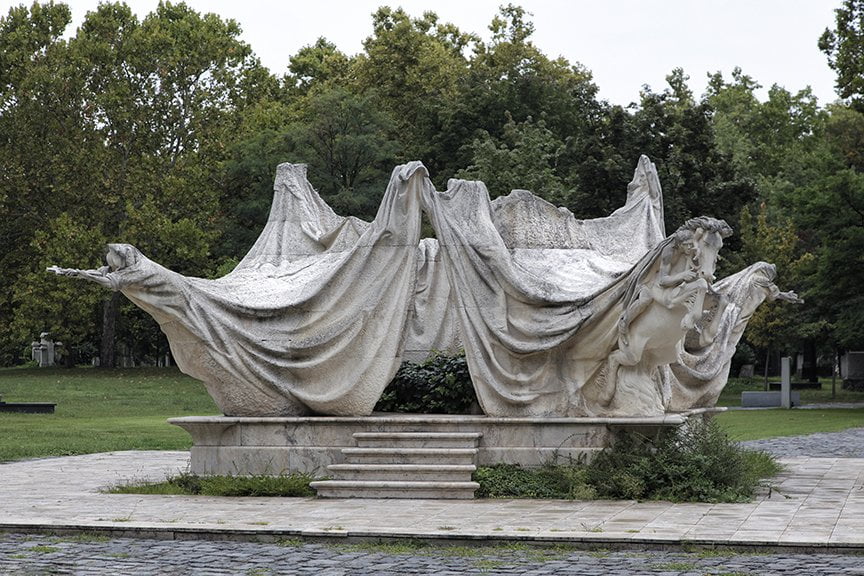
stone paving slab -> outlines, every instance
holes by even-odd
[[[864,551],[864,458],[782,458],[786,470],[772,481],[773,488],[748,504],[708,504],[620,501],[501,500],[448,501],[434,500],[371,500],[295,498],[240,498],[104,494],[102,488],[126,482],[162,480],[188,469],[188,452],[131,451],[25,461],[0,464],[0,531],[104,531],[117,535],[138,535],[170,539],[209,538],[283,538],[298,537],[417,538],[445,540],[503,540],[630,545],[667,545],[672,544],[786,547],[814,549]]]

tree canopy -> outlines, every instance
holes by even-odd
[[[0,366],[26,361],[29,342],[46,330],[65,342],[72,363],[100,355],[103,365],[115,364],[115,344],[138,362],[165,353],[165,344],[151,320],[115,296],[46,276],[46,264],[98,267],[105,242],[130,242],[156,260],[184,274],[212,277],[227,273],[248,250],[266,221],[276,164],[286,161],[307,163],[310,180],[338,213],[372,219],[393,165],[410,160],[423,160],[439,187],[453,176],[483,179],[494,197],[524,187],[583,218],[603,217],[622,204],[639,154],[647,154],[657,165],[664,191],[668,232],[696,214],[723,218],[740,229],[729,241],[723,274],[760,259],[778,263],[781,286],[801,292],[808,303],[792,312],[766,307],[746,335],[753,347],[792,350],[809,340],[847,349],[864,347],[864,298],[857,289],[864,276],[864,121],[863,0],[844,0],[833,26],[817,39],[837,77],[838,101],[821,107],[808,87],[770,86],[765,99],[758,81],[739,69],[728,78],[711,73],[706,94],[694,96],[684,69],[670,70],[665,87],[643,89],[639,102],[626,108],[601,100],[591,72],[579,63],[547,56],[534,42],[531,15],[518,5],[505,4],[489,23],[489,40],[440,20],[433,11],[416,16],[384,5],[371,15],[371,32],[360,53],[349,57],[324,37],[286,57],[287,74],[279,78],[263,67],[235,21],[165,0],[140,20],[124,2],[102,3],[69,35],[70,9],[59,1],[16,6],[0,17],[0,263],[7,272],[0,280]]]

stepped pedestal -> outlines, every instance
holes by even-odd
[[[414,494],[435,494],[428,483],[421,489],[415,486],[395,486],[392,482],[470,482],[472,467],[503,463],[534,467],[550,462],[568,462],[588,459],[613,441],[617,430],[634,429],[645,435],[653,435],[663,428],[680,426],[690,417],[719,411],[712,409],[644,418],[496,418],[481,416],[394,414],[377,414],[367,417],[287,417],[283,418],[187,417],[169,420],[191,433],[194,445],[191,450],[191,472],[200,475],[274,475],[296,472],[337,479],[341,482],[363,482],[371,479],[379,483],[380,494],[416,489]],[[332,495],[347,495],[331,483]],[[463,492],[474,491],[469,484],[459,487]]]
[[[331,480],[317,481],[310,484],[321,497],[393,498],[471,499],[479,485],[472,480],[481,434],[469,432],[357,432],[352,435],[358,447],[341,449],[346,464],[333,464],[327,467]]]

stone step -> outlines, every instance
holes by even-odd
[[[473,499],[475,490],[480,486],[475,482],[433,482],[411,481],[370,481],[348,480],[325,480],[310,483],[311,487],[315,489],[321,498],[379,498],[392,499],[396,498],[413,499]]]
[[[415,464],[335,464],[327,467],[328,471],[334,479],[343,480],[413,481],[434,482],[451,482],[470,481],[472,473],[476,470],[476,466],[472,465],[432,464],[425,465]]]
[[[477,432],[357,432],[352,435],[356,442],[358,447],[390,447],[445,448],[474,448],[478,446],[482,434]]]
[[[341,451],[348,464],[443,464],[470,465],[474,463],[479,450],[475,448],[392,448],[378,447],[373,448],[359,447],[355,448],[343,448]]]

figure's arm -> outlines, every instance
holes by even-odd
[[[697,278],[697,274],[695,270],[689,267],[683,271],[675,274],[671,274],[671,268],[675,258],[675,252],[678,248],[673,245],[669,245],[661,252],[661,261],[658,278],[658,282],[659,286],[666,288],[693,281]]]
[[[59,275],[84,279],[95,282],[104,287],[113,290],[119,290],[119,284],[110,271],[109,266],[104,266],[97,269],[84,270],[68,268],[61,268],[57,266],[51,266],[45,270]]]
[[[788,302],[798,304],[804,303],[804,300],[797,295],[794,291],[781,292],[777,288],[777,293],[771,295],[770,300],[776,300]]]

